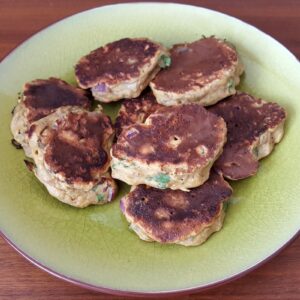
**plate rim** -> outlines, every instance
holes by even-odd
[[[8,245],[9,245],[18,253],[28,261],[35,266],[53,276],[64,281],[85,289],[112,295],[123,296],[146,297],[162,297],[188,294],[202,291],[217,287],[233,281],[244,276],[268,262],[293,243],[300,235],[300,229],[275,251],[257,263],[246,269],[229,277],[210,283],[189,288],[169,290],[163,290],[155,292],[151,291],[144,291],[144,292],[129,290],[116,289],[98,285],[94,285],[65,275],[54,270],[46,266],[26,253],[19,247],[0,229],[0,235]],[[235,21],[240,22],[255,30],[274,43],[284,51],[292,59],[299,63],[299,61],[295,55],[285,46],[273,37],[251,24],[234,16],[212,9],[200,6],[189,4],[171,2],[141,1],[135,2],[114,3],[107,5],[101,5],[88,9],[83,10],[73,14],[68,15],[50,24],[43,26],[39,29],[25,38],[10,50],[8,50],[0,60],[0,64],[2,63],[17,51],[20,46],[31,41],[36,36],[46,31],[50,28],[69,19],[82,14],[96,10],[117,6],[125,6],[148,5],[152,4],[164,6],[169,6],[167,5],[190,7],[218,14],[232,19]]]
[[[9,246],[10,246],[18,253],[33,265],[53,276],[64,281],[85,289],[97,292],[119,296],[149,297],[162,297],[184,295],[200,292],[214,288],[218,287],[231,282],[243,277],[271,260],[275,257],[285,249],[289,247],[300,235],[300,230],[290,239],[283,245],[269,256],[249,268],[244,270],[241,272],[234,275],[221,280],[200,286],[196,287],[174,290],[167,291],[149,292],[140,292],[127,290],[115,289],[110,288],[91,284],[72,278],[60,273],[55,271],[48,267],[44,265],[27,254],[17,246],[0,230],[0,235]]]

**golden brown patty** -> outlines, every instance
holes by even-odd
[[[122,198],[120,203],[121,209],[129,222],[140,229],[149,239],[163,243],[182,243],[200,234],[203,230],[211,225],[220,214],[222,209],[223,203],[231,196],[232,190],[228,183],[224,181],[223,177],[212,171],[210,177],[202,186],[190,190],[190,192],[176,191],[168,189],[162,190],[143,185],[136,186],[129,194]],[[194,244],[191,239],[190,244]]]
[[[160,45],[147,39],[135,39],[125,38],[111,43],[110,43],[93,51],[85,57],[81,58],[75,67],[75,72],[79,85],[83,88],[90,88],[102,82],[105,84],[112,85],[120,81],[127,81],[135,77],[140,76],[140,69],[146,64],[150,62],[153,57],[160,50]]]
[[[41,155],[48,170],[62,178],[69,184],[90,184],[98,181],[101,177],[109,168],[110,158],[109,152],[114,131],[109,117],[99,111],[89,112],[79,108],[65,107],[57,110],[56,113],[45,118],[38,123],[33,123],[29,131],[30,141],[30,145],[35,148],[37,146],[38,155],[34,152],[34,158]]]
[[[228,131],[226,143],[222,154],[215,164],[215,167],[222,172],[224,177],[235,180],[244,178],[256,174],[258,167],[258,160],[268,155],[272,150],[275,144],[281,140],[283,133],[283,125],[286,118],[286,111],[276,103],[269,103],[245,93],[237,93],[236,95],[229,97],[215,105],[208,108],[209,111],[214,113],[223,118],[226,122]]]
[[[150,84],[158,102],[164,105],[171,105],[185,103],[198,102],[204,106],[213,104],[227,96],[235,93],[235,86],[239,81],[239,77],[243,71],[243,67],[234,48],[222,40],[212,37],[201,39],[192,43],[174,45],[170,51],[171,57],[171,67],[161,70]]]
[[[45,80],[38,79],[24,85],[23,99],[25,106],[29,111],[28,116],[28,122],[30,123],[48,115],[58,108],[64,106],[72,105],[73,106],[80,106],[86,109],[91,109],[91,101],[87,96],[85,91],[74,87],[70,85],[64,81],[56,78],[50,78]]]
[[[115,124],[116,136],[118,137],[124,127],[137,123],[143,123],[147,119],[149,115],[155,112],[158,108],[163,107],[159,104],[158,104],[153,94],[150,90],[146,90],[142,95],[137,98],[127,99],[123,101],[117,117]]]
[[[213,76],[224,68],[230,67],[233,61],[237,61],[237,53],[228,46],[224,47],[225,44],[214,38],[205,38],[189,44],[182,44],[174,45],[172,49],[170,50],[172,63],[170,67],[163,70],[159,73],[153,81],[157,89],[165,90],[175,92],[175,93],[188,91],[192,86],[197,85],[201,87],[206,84],[207,79],[211,76]]]
[[[224,120],[209,112],[204,108],[197,104],[188,104],[171,107],[162,107],[148,117],[144,124],[135,124],[124,128],[118,139],[117,143],[112,146],[112,177],[122,180],[131,185],[146,184],[154,187],[163,188],[180,189],[184,190],[198,186],[207,180],[209,176],[209,171],[213,163],[222,152],[223,145],[226,140],[226,126]]]

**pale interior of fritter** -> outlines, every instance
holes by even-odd
[[[183,93],[177,93],[169,91],[160,90],[159,87],[156,87],[155,83],[151,82],[150,86],[156,98],[157,102],[163,105],[168,106],[176,105],[181,104],[192,103],[196,102],[204,106],[212,105],[225,98],[236,93],[235,87],[239,84],[240,80],[240,76],[244,70],[244,66],[239,58],[237,64],[227,69],[220,72],[217,77],[210,81],[202,87],[196,86],[187,91]]]
[[[33,169],[34,173],[39,180],[44,184],[50,194],[62,202],[76,207],[83,208],[90,205],[100,205],[112,201],[117,191],[117,186],[113,179],[107,174],[103,175],[104,180],[100,181],[100,183],[94,185],[90,190],[86,190],[78,189],[66,186],[62,187],[58,179],[54,177],[42,167],[40,166]]]
[[[281,140],[284,134],[284,121],[283,121],[275,127],[269,129],[261,135],[259,137],[256,141],[251,147],[251,151],[257,160],[259,160],[267,156],[271,153],[274,148],[275,144],[279,143]]]
[[[123,159],[116,158],[111,154],[112,158],[111,162],[112,172],[112,177],[123,181],[130,185],[134,185],[145,184],[156,188],[163,189],[169,188],[175,190],[179,189],[187,192],[191,188],[199,186],[205,182],[209,177],[210,169],[214,162],[222,152],[222,148],[221,147],[219,154],[204,167],[194,168],[193,171],[189,171],[186,165],[183,165],[180,172],[176,172],[175,168],[179,166],[169,165],[162,165],[153,163],[150,167],[146,162],[136,160],[129,162]]]
[[[24,104],[23,100],[22,98],[14,109],[14,114],[13,112],[12,120],[10,126],[13,137],[22,147],[27,157],[32,157],[31,152],[31,150],[29,146],[28,136],[27,132],[30,126],[30,125],[27,118],[28,112],[28,110]]]

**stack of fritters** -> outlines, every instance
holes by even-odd
[[[117,186],[109,174],[110,164],[112,169],[112,177],[132,185],[131,191],[121,199],[121,209],[133,230],[144,240],[193,246],[203,243],[212,233],[221,229],[225,214],[225,205],[232,193],[231,186],[223,179],[238,180],[254,175],[258,169],[258,160],[270,154],[276,144],[282,139],[286,111],[277,104],[267,102],[236,90],[244,67],[234,46],[225,40],[209,37],[190,43],[174,45],[169,51],[163,46],[146,38],[125,38],[108,44],[93,51],[79,60],[75,67],[75,75],[80,88],[91,91],[95,100],[106,103],[124,99],[115,123],[116,137],[113,147],[114,129],[110,120],[99,107],[93,111],[89,111],[91,104],[85,92],[58,79],[38,80],[26,85],[22,100],[15,109],[11,127],[15,139],[33,159],[35,163],[26,163],[53,196],[64,202],[78,207],[109,202],[116,193]]]
[[[91,101],[83,90],[74,87],[59,79],[51,78],[47,80],[36,80],[25,85],[23,95],[20,102],[14,109],[11,127],[15,140],[23,147],[27,156],[31,157],[33,161],[26,161],[27,166],[46,187],[49,193],[61,201],[77,207],[83,207],[93,204],[103,204],[112,200],[117,192],[117,185],[108,172],[110,165],[110,149],[114,135],[114,130],[109,117],[105,116],[99,108],[90,113]]]
[[[50,114],[60,107],[70,105],[79,106],[87,109],[91,109],[91,101],[83,90],[76,88],[57,78],[50,78],[46,80],[37,79],[24,85],[22,96],[20,97],[19,102],[13,111],[13,116],[11,124],[11,130],[15,140],[24,150],[27,156],[31,158],[31,152],[28,143],[28,135],[29,129],[32,123]]]
[[[223,146],[226,141],[226,125],[223,119],[208,111],[199,104],[185,104],[172,107],[160,107],[146,119],[144,123],[125,126],[112,149],[112,176],[133,185],[131,192],[121,199],[121,208],[132,229],[144,240],[193,246],[203,243],[212,233],[221,229],[225,213],[223,207],[223,203],[228,200],[232,192],[231,188],[221,175],[211,170],[212,165],[222,152]],[[124,123],[128,124],[133,120],[143,120],[137,116],[140,111],[129,110],[127,104],[127,112],[131,112]],[[121,108],[122,115],[116,122],[124,121],[124,112],[126,108]],[[143,111],[143,116],[148,114]]]
[[[171,58],[171,66],[159,72],[150,85],[154,95],[148,91],[137,98],[124,101],[117,117],[118,139],[112,150],[112,176],[133,185],[131,192],[121,199],[121,208],[132,229],[144,240],[180,244],[187,246],[202,244],[214,232],[221,229],[224,217],[223,203],[230,197],[232,190],[223,177],[233,180],[245,178],[255,174],[258,168],[258,160],[268,155],[283,136],[283,127],[286,116],[285,110],[275,103],[270,103],[241,92],[236,93],[235,87],[239,82],[239,77],[243,71],[243,66],[234,47],[228,43],[212,37],[203,39],[189,44],[176,45],[170,50]]]

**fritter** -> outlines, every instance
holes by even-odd
[[[196,104],[187,104],[170,107],[162,107],[148,117],[144,124],[136,124],[125,127],[121,133],[116,143],[113,145],[111,153],[112,157],[112,177],[119,179],[131,185],[145,184],[156,188],[165,189],[165,188],[187,190],[202,184],[208,179],[210,169],[214,162],[222,152],[223,146],[226,141],[226,125],[223,119],[208,111],[200,105]]]
[[[57,108],[70,105],[82,107],[86,109],[91,109],[91,102],[84,91],[80,89],[70,85],[64,81],[56,78],[50,78],[48,79],[38,79],[28,83],[26,83],[23,89],[23,94],[19,102],[13,111],[13,117],[11,123],[11,129],[14,139],[13,144],[22,146],[28,158],[32,156],[28,145],[28,131],[32,123],[54,112]]]
[[[235,93],[235,87],[240,81],[240,76],[243,72],[244,68],[234,47],[226,41],[212,37],[201,39],[192,43],[174,45],[170,51],[171,55],[171,65],[160,72],[150,84],[150,86],[158,102],[159,103],[167,106],[195,102],[205,106],[211,105],[226,97]]]
[[[68,204],[79,207],[84,207],[90,204],[103,204],[112,200],[117,188],[114,182],[107,173],[110,165],[110,155],[109,153],[114,135],[114,132],[110,118],[103,114],[100,108],[90,112],[78,107],[67,106],[56,110],[56,112],[32,124],[29,131],[29,144],[32,153],[35,166],[33,170],[38,179],[45,185],[51,195]]]
[[[165,59],[168,55],[168,51],[160,44],[145,38],[126,38],[110,43],[93,51],[89,54],[81,58],[75,67],[75,73],[79,86],[85,89],[91,89],[94,98],[102,102],[108,102],[117,101],[124,98],[134,98],[139,96],[144,89],[159,71]]]
[[[168,189],[163,190],[143,185],[139,185],[132,188],[131,192],[121,199],[120,207],[127,220],[130,224],[130,228],[143,240],[148,241],[155,241],[160,243],[177,244],[188,246],[194,246],[202,244],[213,233],[220,230],[222,226],[225,214],[223,206],[224,202],[228,200],[232,193],[232,189],[222,176],[212,171],[210,177],[202,186],[193,189],[189,192],[180,191],[176,191]]]
[[[275,144],[280,142],[284,133],[284,124],[287,114],[284,108],[275,103],[265,101],[254,97],[248,94],[239,92],[235,95],[231,96],[215,105],[208,108],[209,111],[223,118],[226,122],[228,131],[227,140],[222,154],[215,164],[215,168],[219,170],[226,178],[233,180],[242,179],[253,175],[257,172],[259,165],[258,161],[272,152]]]

